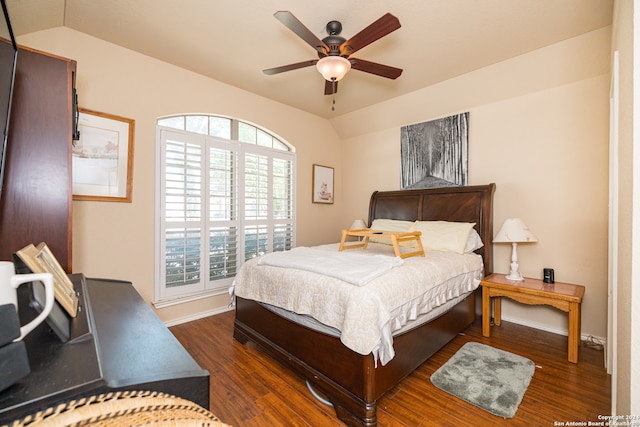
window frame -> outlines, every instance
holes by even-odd
[[[279,236],[290,236],[289,248],[296,245],[296,223],[295,219],[296,197],[296,153],[291,145],[264,129],[235,119],[231,119],[231,137],[237,136],[238,123],[255,127],[256,133],[269,134],[273,139],[273,145],[278,144],[278,148],[265,147],[256,143],[238,141],[161,125],[162,117],[156,125],[156,169],[155,180],[156,196],[155,211],[156,215],[155,234],[155,294],[153,303],[156,308],[226,293],[236,275],[220,279],[210,280],[210,231],[216,226],[235,226],[237,233],[236,258],[236,272],[246,260],[246,226],[267,226],[267,252],[272,252]],[[186,226],[196,224],[200,233],[199,244],[199,282],[194,284],[180,285],[173,289],[167,287],[166,279],[167,233],[174,221],[167,221],[165,209],[165,171],[167,166],[166,159],[166,135],[178,136],[191,143],[200,144],[202,156],[200,160],[201,169],[201,203],[199,220],[185,223],[185,229],[195,228]],[[237,215],[235,220],[215,220],[209,217],[210,190],[209,183],[210,168],[209,153],[212,148],[232,151],[237,157],[236,180],[235,185],[237,201]],[[266,157],[268,170],[267,218],[253,220],[245,218],[245,164],[244,157],[248,154]],[[289,218],[274,218],[274,164],[282,161],[290,167],[288,190],[290,194]],[[171,117],[187,117],[188,115]],[[193,116],[206,116],[199,114]]]

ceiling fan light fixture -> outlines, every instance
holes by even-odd
[[[340,56],[326,56],[320,59],[319,59],[316,65],[317,70],[321,73],[325,80],[332,81],[338,81],[342,79],[351,68],[351,64],[349,60]]]

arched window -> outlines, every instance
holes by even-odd
[[[182,115],[158,119],[157,126],[156,216],[157,220],[156,256],[157,272],[156,306],[168,305],[178,298],[182,300],[226,292],[240,266],[248,259],[270,252],[287,250],[295,245],[294,197],[295,169],[295,152],[292,146],[269,132],[252,124],[230,118],[210,115]]]

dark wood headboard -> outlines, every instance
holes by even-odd
[[[391,191],[376,191],[371,196],[369,212],[369,226],[374,219],[384,219],[434,221],[438,220],[458,222],[472,222],[476,223],[475,227],[482,239],[484,246],[475,252],[483,257],[484,262],[485,276],[493,272],[493,252],[492,248],[493,230],[493,219],[492,214],[495,183],[486,185]]]

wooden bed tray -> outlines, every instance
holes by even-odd
[[[364,356],[349,349],[341,343],[339,338],[310,329],[280,316],[254,301],[237,297],[234,336],[239,342],[245,343],[250,340],[258,344],[276,359],[296,372],[331,402],[339,419],[349,426],[377,426],[376,401],[396,385],[475,320],[475,292],[447,312],[427,323],[394,337],[395,357],[385,365],[376,366],[372,354]],[[443,220],[461,222],[473,222],[485,245],[476,252],[483,256],[485,275],[491,274],[493,265],[491,240],[493,236],[492,208],[495,183],[490,185],[417,190],[375,192],[371,195],[369,214],[369,225],[376,218],[407,220]]]
[[[366,249],[370,238],[374,237],[379,238],[386,238],[390,240],[396,256],[402,258],[418,255],[424,256],[424,251],[421,239],[421,231],[403,232],[381,230],[361,229],[359,230],[343,230],[340,245],[338,250],[361,248]],[[405,242],[414,241],[418,249],[416,251],[401,253],[399,249],[399,243]],[[346,244],[346,237],[364,237],[363,242]]]

